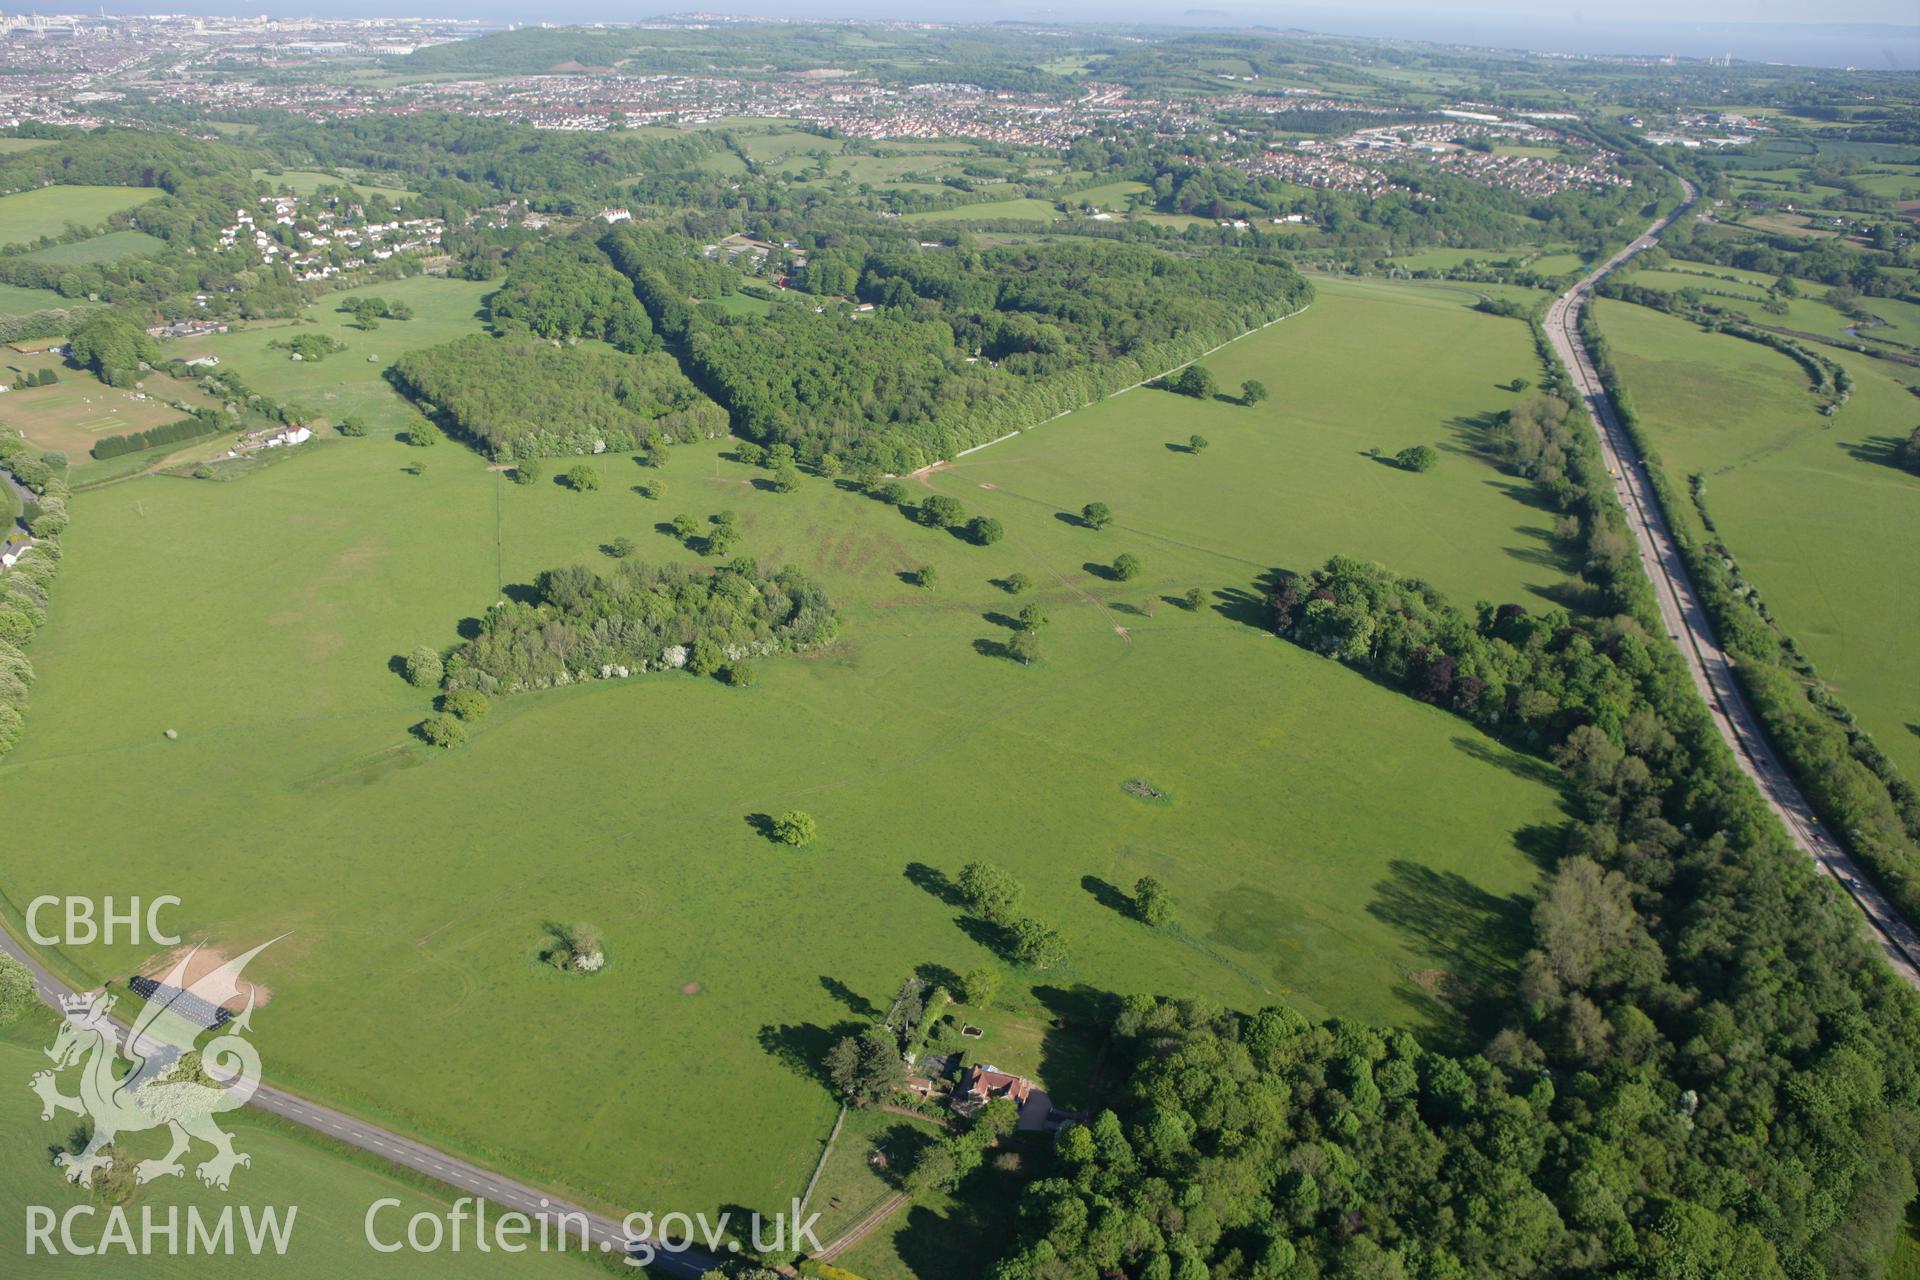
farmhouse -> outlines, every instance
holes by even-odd
[[[968,1115],[996,1097],[1009,1097],[1023,1110],[1033,1092],[1033,1084],[1023,1077],[1002,1073],[990,1064],[986,1066],[970,1066],[965,1069],[953,1096],[955,1109]]]

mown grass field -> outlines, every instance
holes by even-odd
[[[1451,1035],[1458,1022],[1428,994],[1451,975],[1499,977],[1513,960],[1544,828],[1561,817],[1551,777],[1461,723],[1266,635],[1249,588],[1272,565],[1305,568],[1337,550],[1382,559],[1456,594],[1541,604],[1566,582],[1537,512],[1472,451],[1474,418],[1510,402],[1494,382],[1536,373],[1525,327],[1472,312],[1454,292],[1363,284],[1328,286],[1316,308],[1210,360],[1224,382],[1261,376],[1275,399],[1255,410],[1141,390],[982,453],[932,483],[1006,522],[1006,540],[983,550],[824,479],[773,495],[716,444],[676,448],[660,503],[632,492],[650,473],[622,454],[600,458],[601,492],[515,486],[451,442],[423,454],[388,438],[332,441],[232,484],[157,477],[79,495],[55,615],[32,649],[39,675],[27,739],[0,769],[0,799],[15,839],[0,888],[15,907],[41,892],[179,894],[188,932],[234,948],[292,930],[259,964],[275,1001],[256,1023],[274,1075],[286,1083],[621,1207],[773,1206],[803,1187],[835,1108],[812,1069],[838,1027],[884,1002],[914,966],[990,963],[940,886],[972,857],[1001,861],[1027,883],[1030,908],[1072,940],[1067,966],[1010,981],[1001,1003],[1044,1028],[1029,1049],[1044,1081],[1082,1079],[1100,991],[1191,991],[1246,1007],[1274,1000]],[[728,507],[740,512],[745,551],[815,573],[842,606],[845,637],[819,657],[768,660],[751,691],[673,674],[503,699],[469,747],[434,755],[408,738],[429,703],[388,667],[416,643],[447,644],[506,588],[628,535],[652,558],[690,557],[656,525]],[[585,920],[605,931],[611,967],[591,980],[561,978],[534,959],[550,925]],[[996,655],[1018,601],[993,582],[1019,569],[1050,616],[1042,664],[1024,669]],[[1173,887],[1180,928],[1152,931],[1115,909],[1116,893],[1149,871]],[[754,818],[792,808],[813,812],[823,836],[801,853],[767,843]],[[1447,451],[1433,473],[1408,476],[1361,454],[1422,441]],[[89,976],[125,975],[150,957],[127,946],[60,957]],[[1117,526],[1097,534],[1058,517],[1097,497],[1115,505]],[[1144,576],[1120,585],[1088,569],[1127,549],[1145,560]],[[72,857],[76,811],[90,812],[87,858]],[[907,586],[901,572],[935,564],[938,590]],[[1196,430],[1215,442],[1199,457],[1167,449]],[[1137,777],[1172,797],[1147,804],[1121,789]],[[1196,613],[1164,602],[1196,585],[1208,594]]]
[[[1851,401],[1830,419],[1819,415],[1800,367],[1768,348],[1700,331],[1683,321],[1628,304],[1602,301],[1595,312],[1635,404],[1673,481],[1683,488],[1696,471],[1707,476],[1706,502],[1719,531],[1788,633],[1796,638],[1821,673],[1909,777],[1920,776],[1920,690],[1913,678],[1913,638],[1920,623],[1920,481],[1891,464],[1891,447],[1913,427],[1913,401],[1893,366],[1826,347],[1821,350],[1846,364],[1857,383]],[[1699,535],[1698,518],[1690,507],[1675,514]]]
[[[150,374],[144,380],[145,390],[110,388],[84,372],[69,368],[61,357],[5,353],[0,373],[10,383],[20,372],[52,367],[61,381],[50,386],[22,388],[8,392],[0,407],[6,422],[42,448],[66,452],[74,462],[82,462],[95,442],[104,437],[142,430],[173,421],[183,416],[159,397],[192,401],[200,399],[189,384],[177,383],[164,375]]]
[[[58,236],[70,225],[93,228],[113,213],[134,208],[160,195],[158,189],[110,186],[62,185],[41,188],[0,197],[0,244],[29,243],[43,236]]]
[[[50,1065],[40,1051],[55,1038],[54,1017],[37,1010],[0,1034],[0,1132],[8,1137],[0,1156],[0,1252],[36,1278],[96,1277],[105,1274],[137,1280],[175,1280],[241,1273],[301,1280],[350,1274],[376,1277],[529,1276],[547,1280],[585,1279],[601,1273],[587,1263],[561,1254],[478,1254],[469,1235],[465,1252],[381,1254],[366,1244],[364,1218],[374,1201],[391,1196],[403,1203],[383,1210],[377,1224],[384,1242],[416,1212],[448,1213],[451,1204],[385,1172],[371,1160],[321,1149],[285,1126],[242,1112],[220,1120],[253,1163],[237,1171],[228,1193],[206,1189],[191,1170],[211,1149],[196,1143],[184,1177],[151,1182],[125,1204],[137,1237],[142,1209],[151,1208],[161,1223],[169,1206],[180,1211],[180,1256],[131,1256],[117,1249],[105,1257],[24,1255],[28,1206],[43,1206],[58,1214],[91,1202],[97,1216],[79,1220],[74,1233],[81,1244],[99,1241],[109,1203],[67,1183],[51,1163],[51,1151],[69,1140],[78,1121],[71,1114],[43,1123],[38,1098],[26,1087],[30,1076]],[[186,1207],[193,1206],[209,1221],[229,1205],[281,1211],[297,1206],[286,1255],[215,1260],[186,1254]],[[164,1134],[148,1132],[124,1139],[130,1159],[162,1156],[168,1147]],[[61,1082],[62,1092],[75,1093],[77,1071],[68,1071]]]

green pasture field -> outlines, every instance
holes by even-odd
[[[68,299],[53,290],[0,284],[0,314],[11,315],[25,315],[47,310],[84,308],[89,305],[85,299]]]
[[[421,452],[384,437],[335,441],[228,484],[155,476],[78,495],[56,610],[31,651],[39,675],[27,738],[0,769],[12,837],[0,891],[15,907],[41,893],[178,893],[186,932],[228,949],[293,931],[257,963],[275,998],[268,1056],[276,1079],[507,1167],[622,1206],[780,1204],[803,1187],[836,1106],[809,1070],[835,1034],[923,963],[963,972],[990,960],[940,888],[970,858],[1001,861],[1027,884],[1030,909],[1071,938],[1072,961],[1046,974],[1009,975],[1001,1035],[1030,1017],[1043,1027],[1025,1051],[1068,1106],[1103,1016],[1097,992],[1188,990],[1248,1008],[1272,1001],[1456,1035],[1458,1020],[1429,994],[1452,974],[1499,979],[1514,962],[1543,831],[1562,815],[1550,772],[1433,710],[1266,634],[1254,579],[1347,551],[1428,576],[1466,605],[1481,596],[1540,606],[1569,581],[1524,490],[1473,455],[1474,418],[1512,402],[1494,382],[1538,374],[1525,326],[1474,313],[1452,292],[1342,283],[1312,310],[1212,358],[1224,383],[1259,375],[1275,396],[1256,410],[1139,390],[976,455],[932,483],[1006,522],[1005,541],[982,549],[824,479],[778,496],[716,444],[675,448],[659,503],[632,491],[654,475],[623,454],[600,458],[601,491],[515,485],[454,442]],[[766,660],[753,690],[672,674],[501,698],[469,747],[435,754],[408,736],[430,703],[388,666],[418,643],[445,645],[507,589],[628,535],[653,559],[691,559],[658,525],[727,508],[740,512],[744,551],[815,573],[843,609],[844,637],[821,656]],[[586,920],[605,931],[611,966],[590,980],[565,979],[535,959],[551,924]],[[1149,872],[1173,887],[1180,927],[1154,931],[1116,910],[1116,894]],[[998,657],[1008,616],[1030,600],[1052,615],[1035,668]],[[815,814],[823,836],[804,852],[770,845],[753,818],[793,808]],[[59,955],[83,977],[125,975],[152,958],[127,945]],[[1361,454],[1439,443],[1440,467],[1410,476]],[[1095,498],[1115,505],[1117,526],[1097,534],[1058,517]],[[1089,569],[1127,549],[1147,562],[1140,580],[1114,584]],[[1017,569],[1040,583],[1024,600],[993,584]],[[89,857],[72,857],[72,813],[85,809]],[[1167,449],[1198,429],[1215,440],[1199,457]],[[1148,804],[1122,790],[1138,777],[1172,797]],[[939,569],[933,592],[900,579],[923,562]],[[1195,613],[1166,602],[1193,586],[1206,594]]]
[[[1548,275],[1559,275],[1583,270],[1587,265],[1585,260],[1580,254],[1569,252],[1553,252],[1543,254],[1531,260],[1529,267],[1536,272]]]
[[[582,1278],[601,1273],[577,1257],[531,1251],[517,1256],[475,1252],[469,1223],[465,1252],[380,1254],[366,1242],[364,1219],[375,1201],[390,1197],[402,1203],[382,1209],[376,1224],[383,1242],[393,1240],[416,1212],[445,1217],[452,1201],[388,1172],[369,1157],[336,1153],[306,1139],[295,1128],[243,1111],[219,1120],[252,1164],[236,1171],[227,1193],[202,1187],[192,1169],[212,1151],[196,1142],[184,1176],[149,1183],[124,1204],[137,1238],[144,1208],[162,1223],[170,1206],[180,1212],[180,1254],[134,1257],[117,1248],[104,1257],[25,1255],[28,1206],[43,1206],[58,1214],[91,1202],[96,1216],[76,1220],[75,1235],[79,1243],[97,1242],[105,1229],[108,1201],[68,1184],[51,1162],[51,1149],[68,1141],[79,1121],[70,1114],[43,1123],[38,1098],[26,1087],[30,1077],[50,1064],[40,1051],[54,1042],[54,1015],[36,1009],[0,1036],[0,1131],[9,1137],[0,1156],[0,1254],[33,1276],[53,1280],[109,1274],[144,1280],[189,1280],[242,1273],[300,1280],[353,1274],[376,1277],[467,1276]],[[244,1240],[238,1209],[297,1209],[286,1254],[218,1261],[186,1254],[186,1211],[192,1205],[210,1223],[228,1205],[236,1208],[235,1237]],[[151,1131],[124,1139],[130,1159],[164,1156],[167,1139]],[[76,1072],[69,1071],[60,1084],[64,1093],[74,1093]],[[269,1025],[263,1009],[255,1028]]]
[[[744,293],[736,293],[705,300],[710,301],[732,315],[764,315],[770,311],[772,305],[768,300]]]
[[[0,197],[0,244],[29,243],[43,236],[59,236],[71,225],[93,228],[113,213],[131,209],[160,196],[159,189],[113,186],[60,185],[41,188]]]
[[[878,186],[928,186],[936,184],[915,184],[902,182],[902,174],[942,175],[957,171],[963,157],[947,153],[926,153],[922,154],[877,156],[856,155],[831,157],[827,163],[827,173],[857,183],[865,182]]]
[[[1043,223],[1058,220],[1064,216],[1053,201],[1035,198],[1013,198],[1005,200],[978,203],[945,210],[925,210],[907,213],[901,216],[901,222],[950,222],[954,223],[1005,219]]]
[[[53,140],[15,137],[0,137],[0,154],[12,154],[30,150],[42,146],[51,145]]]
[[[382,281],[324,297],[306,311],[307,324],[261,322],[222,334],[162,344],[165,356],[211,353],[240,373],[250,388],[277,399],[304,406],[329,423],[358,413],[374,431],[389,432],[403,429],[413,411],[385,380],[383,371],[405,352],[443,343],[479,330],[483,298],[492,290],[487,284],[416,275],[402,280]],[[373,331],[361,331],[340,308],[353,296],[371,295],[410,305],[416,316],[410,321],[383,320]],[[344,343],[348,349],[313,362],[293,362],[288,352],[271,348],[269,344],[302,333],[319,333]]]
[[[1801,296],[1786,299],[1787,312],[1776,315],[1763,310],[1767,291],[1775,280],[1760,273],[1715,267],[1691,271],[1692,264],[1676,264],[1668,269],[1632,271],[1627,279],[1642,286],[1676,292],[1690,287],[1702,291],[1703,301],[1744,312],[1751,322],[1820,335],[1844,342],[1855,338],[1844,331],[1859,322],[1822,300],[1829,286],[1805,280],[1796,281]],[[1920,307],[1899,299],[1862,296],[1856,300],[1866,310],[1882,319],[1882,325],[1859,328],[1858,339],[1920,345]]]
[[[250,171],[253,178],[268,183],[275,191],[283,186],[302,196],[311,195],[322,185],[349,186],[368,197],[386,197],[396,200],[412,197],[415,193],[405,188],[345,179],[324,172],[312,171],[284,171],[276,174],[265,169],[256,168]]]
[[[1117,181],[1075,192],[1067,199],[1074,205],[1086,204],[1109,210],[1125,209],[1130,202],[1130,197],[1151,190],[1146,184],[1132,181]]]
[[[147,233],[131,230],[121,230],[78,241],[51,246],[28,253],[26,257],[38,261],[62,264],[96,264],[160,252],[166,247],[165,242]]]
[[[1907,371],[1828,347],[1820,350],[1849,368],[1857,384],[1851,399],[1832,419],[1819,415],[1800,367],[1765,347],[1701,331],[1684,321],[1623,303],[1602,301],[1596,314],[1626,385],[1674,484],[1684,488],[1695,471],[1707,475],[1706,502],[1721,534],[1780,622],[1884,749],[1910,778],[1920,775],[1920,686],[1912,678],[1913,639],[1920,619],[1920,481],[1891,464],[1891,445],[1912,429],[1914,401],[1894,374]],[[1690,505],[1676,515],[1698,536],[1701,531]]]

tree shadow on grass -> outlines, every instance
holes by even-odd
[[[1082,877],[1080,886],[1103,906],[1129,919],[1134,918],[1135,914],[1132,899],[1116,886],[1099,877],[1090,874]]]
[[[1212,606],[1217,613],[1243,625],[1263,630],[1271,630],[1271,607],[1265,597],[1243,588],[1226,588],[1213,593],[1215,602]]]
[[[1020,630],[1022,625],[1017,618],[997,611],[988,610],[982,614],[983,620],[992,625],[1011,630]]]
[[[984,947],[1009,964],[1013,964],[1015,951],[1013,932],[1003,924],[972,915],[963,915],[955,918],[956,926],[972,940]]]
[[[766,1025],[759,1029],[756,1037],[763,1051],[802,1078],[811,1080],[832,1092],[833,1086],[826,1070],[826,1058],[833,1045],[848,1035],[857,1034],[863,1029],[860,1023],[844,1022],[830,1028],[809,1023]]]
[[[1483,739],[1464,735],[1455,735],[1451,740],[1454,747],[1474,759],[1497,767],[1519,778],[1549,786],[1558,790],[1564,787],[1565,779],[1558,769],[1545,760],[1516,751],[1502,748]]]
[[[915,967],[913,975],[924,983],[928,991],[938,988],[945,990],[950,996],[957,998],[963,983],[962,976],[948,966],[935,962],[924,962]]]
[[[511,602],[532,606],[540,603],[541,597],[539,589],[531,583],[512,583],[501,587],[500,595]]]
[[[1434,1018],[1435,1031],[1458,1046],[1482,1042],[1495,1029],[1520,958],[1531,941],[1531,902],[1524,894],[1494,895],[1454,872],[1442,872],[1404,859],[1391,862],[1388,878],[1376,885],[1368,913],[1398,931],[1416,951],[1425,953],[1444,969],[1441,979],[1420,987],[1431,1010],[1448,1015]]]
[[[1841,446],[1854,460],[1887,467],[1905,472],[1900,455],[1904,441],[1896,437],[1876,435],[1860,442],[1842,442]]]
[[[778,842],[778,837],[775,831],[774,818],[770,815],[759,811],[745,815],[744,821],[757,835],[771,842]]]
[[[1081,529],[1092,530],[1096,528],[1077,513],[1065,511],[1057,511],[1053,518],[1072,527]]]
[[[909,1174],[929,1150],[941,1141],[939,1132],[902,1120],[875,1134],[870,1150],[879,1154],[882,1161],[871,1165],[880,1178],[896,1190],[904,1189]],[[868,1153],[863,1152],[861,1158],[866,1160]]]
[[[1083,571],[1100,580],[1115,583],[1123,581],[1119,573],[1110,565],[1097,562],[1090,561],[1084,563],[1081,567]]]
[[[481,619],[471,616],[460,619],[456,626],[456,632],[462,640],[474,640],[481,634],[482,624]]]
[[[882,1013],[866,999],[844,983],[828,975],[821,975],[819,981],[822,988],[837,1001],[847,1007],[850,1013],[864,1020],[877,1020]]]
[[[903,874],[910,882],[946,905],[957,907],[964,906],[964,900],[957,886],[946,873],[928,864],[916,861],[907,864]]]
[[[1050,1018],[1041,1038],[1039,1076],[1057,1109],[1069,1112],[1091,1105],[1096,1066],[1119,1006],[1117,995],[1082,983],[1070,987],[1036,986],[1033,993]]]
[[[1178,454],[1195,454],[1199,452],[1187,444],[1179,442],[1165,442],[1164,446],[1167,451]]]
[[[972,645],[975,651],[982,656],[999,659],[1012,660],[1014,655],[1008,645],[1000,640],[984,636],[973,641]]]

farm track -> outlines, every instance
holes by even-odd
[[[1544,322],[1548,336],[1584,401],[1616,486],[1616,496],[1632,525],[1643,566],[1654,587],[1663,622],[1682,653],[1697,689],[1742,771],[1752,779],[1793,840],[1857,907],[1896,973],[1911,986],[1920,989],[1920,936],[1865,874],[1847,850],[1821,826],[1811,806],[1774,751],[1734,676],[1733,662],[1719,644],[1656,495],[1650,475],[1617,416],[1578,329],[1578,318],[1599,282],[1639,252],[1653,246],[1664,231],[1693,205],[1698,191],[1683,180],[1686,196],[1681,205],[1551,303]]]

